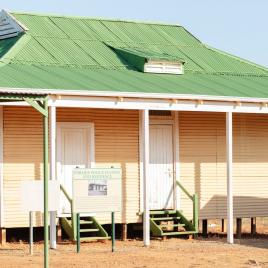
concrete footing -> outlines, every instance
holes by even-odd
[[[127,239],[127,225],[128,224],[124,223],[122,225],[122,241],[126,241]]]
[[[57,243],[62,242],[62,229],[60,225],[57,225],[56,230],[57,233],[56,234],[57,238],[56,236],[57,242]]]

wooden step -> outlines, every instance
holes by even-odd
[[[157,211],[150,211],[150,215],[165,215],[176,214],[176,210],[161,210]]]
[[[157,218],[159,217],[156,218],[152,217],[151,219],[155,221],[168,221],[177,220],[181,218],[179,217],[161,217]]]
[[[85,216],[80,218],[80,232],[82,241],[84,241],[89,240],[87,241],[96,240],[107,239],[108,235],[104,228],[103,228],[101,224],[99,224],[95,218],[91,216]],[[76,233],[75,233],[73,228],[71,219],[63,218],[61,219],[61,223],[63,228],[71,240],[76,240]]]
[[[184,224],[159,224],[160,227],[183,227],[186,225]]]
[[[94,232],[98,232],[100,230],[98,229],[80,229],[80,233]]]
[[[80,240],[82,242],[91,241],[106,240],[110,239],[112,237],[107,236],[109,237],[81,237]]]
[[[179,232],[180,231],[176,232],[163,232],[163,236],[182,235],[193,234],[197,234],[197,232],[195,231],[183,231]]]
[[[80,221],[80,225],[91,224],[93,223],[93,221],[81,220]]]

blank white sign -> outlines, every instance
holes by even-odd
[[[23,181],[21,184],[21,207],[22,211],[27,212],[33,211],[38,212],[36,211],[43,212],[44,210],[44,188],[43,184],[44,184],[42,180],[38,180],[40,181]],[[53,180],[49,180],[48,185],[48,211],[55,211],[60,212],[60,185],[58,181]]]

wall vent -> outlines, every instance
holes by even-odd
[[[1,10],[0,13],[0,40],[3,39],[5,39],[17,36],[21,33],[26,31],[28,29],[14,18],[13,16],[4,10]]]

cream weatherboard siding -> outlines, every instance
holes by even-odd
[[[225,123],[225,113],[203,113],[181,112],[179,116],[180,142],[180,157],[181,181],[186,188],[191,192],[198,192],[200,199],[200,218],[225,218],[227,214],[226,202],[226,178]],[[234,114],[233,125],[233,181],[234,189],[233,193],[234,197],[234,217],[243,217],[268,216],[268,115]],[[192,212],[191,204],[186,197],[182,193],[182,210],[190,217]]]
[[[198,192],[200,196],[200,218],[222,218],[226,216],[226,174],[225,151],[225,113],[179,112],[179,137],[181,182],[191,193]],[[93,122],[95,127],[95,158],[96,166],[103,167],[121,167],[123,171],[123,213],[117,216],[117,221],[131,223],[139,221],[139,184],[139,116],[137,111],[98,109],[58,108],[57,113],[57,122]],[[22,180],[36,180],[42,178],[42,119],[40,114],[30,107],[4,107],[4,227],[20,227],[28,225],[28,216],[20,211],[19,186]],[[234,207],[235,217],[268,216],[268,211],[268,116],[264,115],[234,114]],[[191,204],[182,193],[181,206],[186,215],[191,216]],[[110,215],[98,215],[98,219],[103,223],[110,223]],[[169,120],[175,118],[170,116],[153,116],[149,119],[161,120],[165,119]],[[37,213],[35,217],[35,226],[41,226],[41,215]]]
[[[23,180],[36,180],[42,178],[43,171],[42,158],[43,147],[42,136],[42,115],[32,108],[18,107],[20,108],[10,107],[4,107],[3,111],[4,119],[4,186],[3,190],[4,194],[4,227],[18,227],[29,226],[28,216],[27,213],[22,213],[20,203],[20,185]],[[35,225],[41,225],[41,217],[40,213],[35,213],[34,222]]]
[[[95,129],[95,163],[97,167],[109,167],[122,168],[122,178],[123,176],[122,193],[123,199],[122,214],[116,213],[116,218],[117,222],[129,223],[138,221],[139,203],[139,136],[139,113],[137,111],[102,109],[68,109],[62,108],[57,110],[57,122],[93,122]],[[99,214],[96,216],[99,221],[103,223],[110,223],[111,219],[111,215],[106,213],[107,214]]]
[[[117,222],[136,222],[139,218],[137,214],[139,210],[139,156],[138,145],[139,121],[138,111],[115,110],[93,109],[57,109],[57,122],[93,122],[95,126],[95,156],[96,166],[103,167],[121,167],[123,172],[123,214],[117,213]],[[39,113],[32,108],[20,107],[4,107],[4,203],[5,227],[20,227],[28,225],[28,215],[21,212],[19,198],[19,186],[22,180],[42,179],[42,119]],[[98,215],[98,219],[102,222],[110,223],[110,214]],[[41,217],[37,212],[35,226],[41,225]]]

